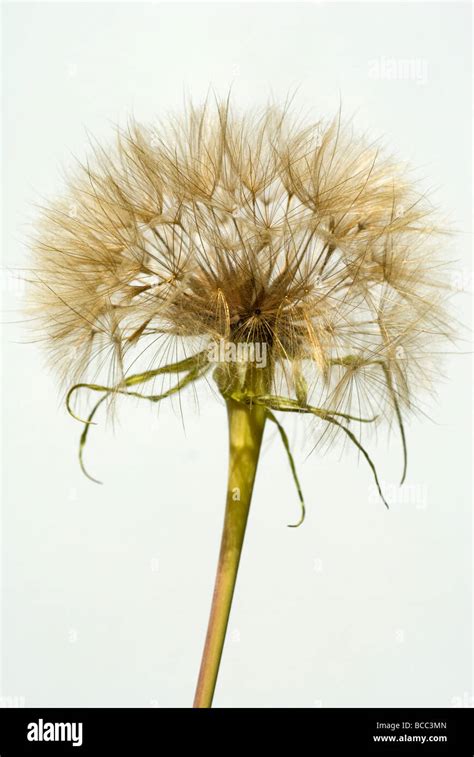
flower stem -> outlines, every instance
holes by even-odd
[[[250,406],[228,398],[227,405],[229,428],[229,466],[227,499],[218,565],[207,633],[194,702],[194,708],[211,708],[226,633],[244,538],[265,423],[266,417],[266,409],[260,406]]]

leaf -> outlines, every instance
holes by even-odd
[[[106,393],[96,404],[89,415],[87,423],[85,425],[80,438],[79,451],[79,462],[81,469],[85,476],[95,483],[102,484],[102,481],[99,480],[90,475],[86,470],[83,458],[83,454],[90,426],[93,418],[100,405],[105,401],[108,395]]]
[[[71,399],[73,394],[79,389],[84,388],[98,392],[115,393],[149,399],[152,401],[158,401],[167,395],[144,395],[140,393],[130,392],[120,387],[129,387],[137,384],[144,383],[159,375],[168,373],[172,374],[187,371],[191,373],[199,368],[209,368],[204,357],[207,353],[201,352],[194,356],[153,370],[130,376],[122,381],[117,387],[111,387],[103,385],[90,383],[78,383],[71,387],[66,396],[66,407],[69,413],[74,419],[84,423],[91,423],[92,421],[83,419],[75,415],[71,407]]]
[[[291,452],[288,437],[285,430],[273,413],[267,409],[267,415],[268,419],[275,423],[278,429],[287,454],[294,481],[296,486],[301,507],[301,516],[299,521],[295,524],[288,524],[288,527],[296,528],[302,524],[305,518],[305,512],[306,512],[303,494],[298,477],[293,456]]]
[[[393,384],[392,376],[388,367],[384,362],[380,362],[386,379],[387,385],[394,407],[400,432],[403,452],[403,465],[402,476],[400,482],[400,486],[404,483],[406,476],[408,459],[406,438],[401,411]]]
[[[361,423],[370,423],[376,420],[377,416],[366,419],[336,411],[320,409],[306,404],[301,404],[296,400],[284,397],[269,395],[258,395],[251,398],[252,402],[265,405],[268,403],[273,409],[289,412],[309,413],[314,414],[324,419],[328,416],[335,417],[333,416],[341,417],[348,421],[355,421]]]
[[[84,449],[87,441],[90,426],[94,424],[93,419],[98,409],[111,393],[116,393],[146,399],[153,402],[158,402],[178,392],[191,382],[198,379],[208,370],[209,365],[202,360],[203,352],[198,355],[175,364],[171,364],[162,368],[131,376],[120,385],[123,386],[132,386],[138,383],[143,383],[160,374],[181,372],[187,368],[191,368],[185,376],[173,386],[163,393],[156,395],[148,395],[138,392],[95,384],[80,383],[72,387],[67,394],[66,403],[69,413],[77,420],[85,424],[79,443],[79,461],[81,469],[87,478],[96,483],[103,483],[90,475],[86,470],[83,458]],[[70,406],[70,400],[74,391],[80,388],[86,388],[92,391],[105,393],[94,406],[86,420],[80,418],[74,414]]]
[[[356,420],[360,422],[370,422],[376,419],[362,419],[342,413],[324,410],[307,405],[301,406],[294,400],[290,398],[280,397],[269,395],[252,397],[252,402],[284,412],[297,412],[313,414],[334,425],[338,426],[344,432],[360,451],[363,455],[371,468],[379,494],[387,509],[389,506],[383,494],[378,477],[375,466],[366,450],[351,431],[339,421],[334,416],[342,417],[346,420]]]

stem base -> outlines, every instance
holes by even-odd
[[[207,633],[194,702],[194,708],[211,708],[230,613],[249,511],[260,451],[266,417],[266,409],[260,406],[251,406],[228,398],[227,405],[229,428],[229,465],[227,499],[218,565]]]

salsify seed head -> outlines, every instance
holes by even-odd
[[[226,101],[198,108],[188,107],[183,116],[153,128],[133,123],[118,133],[111,149],[95,146],[91,158],[70,176],[65,193],[42,210],[35,234],[33,308],[53,362],[67,382],[88,381],[104,370],[111,385],[120,386],[138,360],[146,360],[150,370],[177,358],[205,352],[211,344],[258,345],[264,357],[268,395],[284,395],[302,405],[312,400],[320,407],[349,414],[359,410],[384,415],[411,406],[420,385],[431,385],[445,341],[450,337],[443,245],[436,217],[425,197],[410,183],[407,172],[376,144],[355,136],[339,115],[331,121],[301,126],[284,108],[270,107],[241,116]],[[242,352],[218,351],[220,386],[224,375],[242,368]]]

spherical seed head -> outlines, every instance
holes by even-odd
[[[266,358],[270,392],[294,397],[303,404],[313,397],[319,406],[350,413],[362,405],[376,414],[411,403],[412,389],[431,381],[438,363],[439,344],[451,335],[444,305],[447,296],[438,227],[426,199],[411,186],[400,166],[384,156],[379,146],[357,138],[338,118],[304,127],[291,120],[287,111],[272,107],[246,115],[235,114],[227,102],[188,109],[182,118],[148,129],[134,123],[118,134],[113,149],[95,148],[93,159],[76,172],[62,198],[43,209],[34,246],[36,280],[32,302],[40,327],[45,334],[52,359],[67,381],[90,378],[91,371],[104,367],[119,382],[139,354],[145,357],[150,367],[158,367],[180,352],[188,355],[212,344],[259,345]]]

